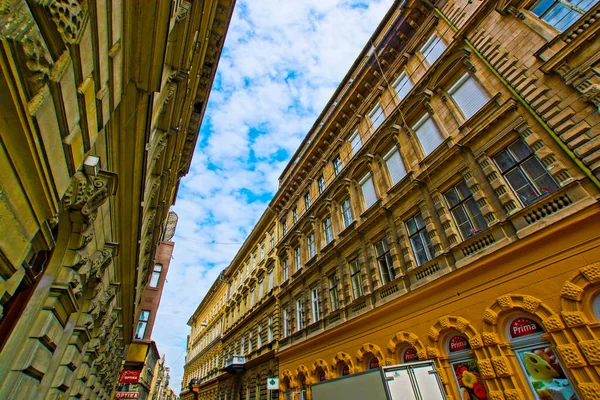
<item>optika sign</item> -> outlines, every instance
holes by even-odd
[[[138,383],[141,371],[139,370],[123,370],[120,372],[119,381],[121,383]]]
[[[470,346],[466,338],[456,335],[451,338],[449,342],[449,351],[450,353],[455,352],[466,350],[470,348]]]
[[[510,331],[510,335],[512,339],[531,335],[537,333],[543,332],[541,326],[534,321],[528,318],[520,317],[513,320],[509,327]]]
[[[116,392],[114,398],[117,399],[138,399],[139,397],[139,393],[133,392]]]

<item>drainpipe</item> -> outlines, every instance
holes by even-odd
[[[580,169],[594,184],[600,190],[600,182],[593,174],[570,149],[556,134],[548,125],[530,106],[523,98],[520,94],[515,91],[512,87],[483,56],[466,37],[464,40],[467,45],[472,51],[486,66],[493,74],[506,88],[544,129],[550,136],[567,155]],[[428,1],[424,0],[425,3],[432,7],[436,14],[446,22],[452,29],[455,33],[459,30],[438,8],[434,6]]]

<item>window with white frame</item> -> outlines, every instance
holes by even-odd
[[[282,234],[285,235],[286,235],[287,231],[287,223],[286,221],[282,221]]]
[[[323,221],[323,230],[324,232],[325,244],[329,244],[333,239],[333,235],[332,228],[331,219],[332,218],[328,217]]]
[[[273,321],[273,317],[269,317],[268,320],[268,341],[269,343],[273,341],[274,337]]]
[[[406,221],[406,227],[414,254],[418,265],[422,265],[434,257],[433,247],[432,247],[429,234],[425,228],[425,225],[420,212]]]
[[[361,267],[358,257],[349,262],[350,271],[351,277],[351,281],[353,292],[354,299],[360,298],[363,294],[363,280],[361,272]]]
[[[296,301],[296,326],[297,330],[299,330],[303,329],[304,325],[304,321],[303,320],[304,316],[303,311],[303,305],[301,300],[300,299]]]
[[[465,73],[448,91],[449,93],[467,120],[471,117],[478,111],[489,101],[489,97],[483,89],[469,73]]]
[[[248,347],[248,352],[251,353],[252,353],[253,349],[253,332],[251,331],[249,332]]]
[[[241,340],[240,352],[242,356],[246,354],[245,351],[245,336],[243,336],[242,335]]]
[[[312,322],[316,322],[320,320],[319,299],[319,297],[318,288],[314,288],[311,292],[312,308]]]
[[[148,310],[142,310],[139,317],[134,338],[140,340],[144,339],[145,332],[150,316],[151,312]]]
[[[271,232],[270,235],[270,249],[273,249],[274,247],[275,236],[274,232]]]
[[[257,329],[257,349],[260,349],[262,346],[262,326],[259,322]]]
[[[334,158],[333,163],[332,161],[335,176],[336,176],[341,172],[342,168],[342,161],[339,155]]]
[[[353,221],[352,209],[351,208],[350,198],[348,196],[343,202],[341,206],[341,210],[343,218],[344,223],[344,227],[348,227]]]
[[[419,121],[413,125],[412,129],[415,133],[421,145],[425,156],[429,155],[432,152],[443,142],[442,136],[430,115],[426,113]]]
[[[361,189],[365,206],[365,210],[370,208],[377,201],[377,197],[376,193],[371,174],[367,173],[359,182]]]
[[[287,281],[289,277],[289,267],[288,260],[287,258],[282,261],[282,265],[283,281]]]
[[[282,320],[283,319],[282,323],[283,333],[283,338],[286,338],[288,335],[289,331],[289,327],[288,323],[289,317],[288,310],[287,310],[284,305]]]
[[[308,192],[306,192],[304,196],[305,209],[308,210],[310,208],[311,202],[310,193]]]
[[[260,259],[263,260],[265,255],[265,246],[266,245],[262,244],[260,246]]]
[[[257,261],[257,255],[255,254],[253,254],[253,269],[256,269]]]
[[[301,257],[301,250],[300,246],[299,246],[295,248],[294,253],[295,265],[296,271],[298,271],[302,268]]]
[[[381,107],[379,103],[375,105],[375,106],[369,113],[369,117],[371,121],[371,126],[373,131],[375,131],[384,121],[386,117],[385,116]]]
[[[533,5],[529,10],[538,17],[561,32],[567,29],[572,25],[584,14],[592,8],[599,0],[540,0]]]
[[[392,185],[393,186],[406,176],[406,170],[401,156],[398,148],[394,146],[383,158],[386,164],[386,167],[388,171]]]
[[[262,279],[258,282],[259,286],[259,300],[262,299],[264,292],[264,280]]]
[[[410,91],[413,86],[411,81],[407,74],[403,72],[394,83],[393,87],[397,95],[398,101],[402,101]]]
[[[309,260],[310,259],[316,255],[315,237],[313,232],[312,232],[308,235],[307,240],[309,256]]]
[[[450,210],[450,211],[463,239],[466,239],[487,228],[487,224],[476,201],[475,201],[471,192],[463,179],[444,193],[444,197]]]
[[[335,311],[339,309],[340,308],[338,292],[338,284],[337,275],[338,274],[334,273],[330,275],[328,279],[329,283],[329,294],[331,307],[331,311]]]
[[[271,291],[273,289],[274,285],[274,269],[272,268],[268,271],[269,285],[269,291]]]
[[[149,287],[153,288],[157,288],[160,279],[162,268],[162,264],[155,264],[153,270],[149,285]]]
[[[433,65],[435,61],[439,58],[446,48],[445,44],[442,41],[436,34],[432,34],[423,47],[422,46],[421,52],[429,64]]]
[[[522,203],[526,206],[533,203],[558,189],[558,186],[552,177],[541,162],[537,158],[526,143],[522,139],[518,139],[493,157],[494,161],[507,181]]]
[[[249,296],[250,298],[250,308],[252,308],[253,307],[255,303],[254,292],[254,288],[252,288],[251,287]]]
[[[296,224],[298,220],[298,212],[297,207],[293,209],[292,213],[293,219],[293,223]]]
[[[318,179],[318,189],[320,194],[324,192],[326,185],[325,180],[323,175],[320,175]]]
[[[362,146],[362,141],[358,129],[356,129],[350,137],[349,140],[353,153],[356,153]]]
[[[396,274],[393,266],[393,262],[389,245],[388,241],[384,238],[375,245],[378,267],[379,265],[380,275],[382,280],[382,284],[386,284],[392,281],[396,278]]]

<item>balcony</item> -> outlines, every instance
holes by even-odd
[[[246,361],[246,357],[244,356],[235,355],[225,360],[223,371],[230,373],[234,373],[243,371],[244,369],[244,365]]]

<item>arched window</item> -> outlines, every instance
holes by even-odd
[[[300,385],[300,400],[306,400],[307,398],[307,387],[306,376],[302,373],[300,373],[298,377],[298,381]]]
[[[348,364],[344,363],[340,363],[339,370],[339,376],[346,376],[350,375],[350,369]]]
[[[413,362],[418,361],[418,358],[417,351],[414,347],[410,346],[405,346],[402,350],[400,354],[400,362],[403,363]]]
[[[470,345],[466,337],[459,334],[449,335],[447,342],[447,351],[448,357],[460,395],[462,400],[470,400],[474,399],[487,400],[487,393],[476,362],[473,357],[470,351]]]
[[[541,336],[545,332],[539,323],[532,319],[524,316],[517,316],[511,320],[507,326],[507,337],[510,341],[511,346],[526,377],[531,390],[535,398],[539,400],[561,398],[571,400],[579,399],[572,386],[550,344]]]
[[[321,382],[325,381],[327,380],[325,370],[324,372],[323,368],[319,368],[317,371],[318,381]]]
[[[367,366],[368,370],[380,368],[379,367],[379,361],[377,357],[376,356],[372,356],[372,357],[368,359]]]
[[[596,318],[596,319],[600,320],[600,293],[599,293],[594,297],[593,304],[593,311]]]

